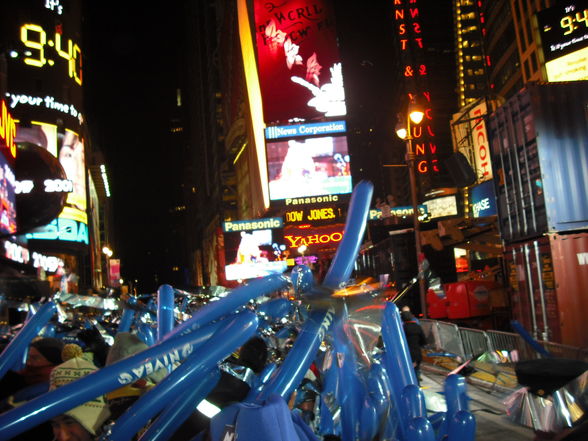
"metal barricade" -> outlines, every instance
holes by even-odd
[[[528,359],[533,357],[533,352],[518,334],[500,331],[488,330],[490,331],[486,331],[490,344],[491,351],[500,351],[501,356],[505,358],[505,361],[512,362]]]
[[[457,355],[464,361],[466,357],[458,325],[452,323],[437,321],[437,329],[439,336],[440,348],[449,353]]]
[[[426,338],[427,342],[427,347],[435,351],[439,351],[443,350],[443,348],[439,336],[438,328],[436,320],[426,319],[420,319],[420,324],[422,328]]]
[[[480,330],[468,328],[459,328],[459,331],[462,342],[462,346],[464,350],[465,359],[476,358],[482,354],[491,351],[490,342],[486,332]]]
[[[571,346],[550,342],[543,341],[538,342],[554,357],[558,358],[562,358],[578,360],[582,360],[582,356],[587,354],[582,354],[582,349],[577,347]]]

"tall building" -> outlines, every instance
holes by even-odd
[[[489,88],[487,70],[487,60],[483,47],[483,37],[485,17],[479,10],[478,2],[473,0],[454,0],[454,6],[455,52],[456,58],[458,93],[458,104],[460,108],[488,94]]]
[[[30,163],[23,166],[26,155],[24,151],[15,171],[18,187],[16,201],[19,235],[7,238],[3,248],[9,251],[6,258],[12,259],[18,249],[18,263],[35,267],[39,277],[52,283],[50,290],[66,289],[71,292],[81,288],[97,287],[97,260],[99,243],[91,238],[96,236],[89,211],[88,163],[92,152],[90,139],[85,119],[83,96],[85,51],[82,39],[82,14],[81,1],[62,4],[58,2],[8,1],[2,3],[0,43],[2,50],[4,89],[2,96],[6,98],[6,105],[16,122],[13,141],[21,148],[38,159],[44,156],[48,162],[52,157],[57,167],[54,176],[42,178],[41,172]],[[50,218],[44,217],[43,210],[50,210],[52,205],[64,207]],[[72,284],[60,286],[60,281],[64,281],[68,274],[74,274],[69,279]],[[25,207],[35,196],[37,203]]]

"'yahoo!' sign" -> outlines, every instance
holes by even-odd
[[[273,126],[265,128],[265,135],[266,139],[274,139],[295,137],[321,135],[338,133],[342,133],[346,132],[346,121],[334,121],[332,122],[328,122],[305,124],[281,126]]]

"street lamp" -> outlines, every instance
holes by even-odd
[[[406,117],[399,115],[399,119],[396,128],[396,133],[398,137],[406,141],[406,160],[409,172],[410,189],[413,212],[413,223],[418,273],[418,279],[420,303],[423,317],[427,319],[427,312],[425,282],[423,272],[421,269],[421,263],[424,258],[422,251],[420,232],[420,226],[417,193],[418,195],[415,170],[415,162],[416,157],[412,141],[413,141],[411,123],[420,124],[424,116],[424,111],[419,106],[415,98],[412,98],[408,106]]]
[[[106,245],[102,248],[102,252],[105,256],[106,277],[106,281],[102,280],[105,286],[109,286],[110,282],[110,270],[109,266],[110,266],[109,262],[110,256],[111,258],[113,254],[113,250],[108,246]]]

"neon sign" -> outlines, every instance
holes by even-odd
[[[306,209],[301,209],[286,211],[284,214],[285,221],[289,223],[306,222],[331,221],[338,219],[342,216],[342,212],[341,208],[335,206],[333,207],[312,208]]]
[[[16,158],[16,145],[14,141],[16,134],[16,123],[14,119],[8,110],[6,102],[3,98],[1,101],[0,128],[0,140],[4,142],[12,157],[12,158]]]
[[[418,57],[425,47],[422,36],[423,27],[420,21],[420,11],[416,0],[394,0],[394,18],[397,25],[397,33],[401,52],[405,61],[403,68],[403,74],[407,81],[413,81],[417,78],[426,77],[429,73],[425,55]],[[434,123],[430,92],[425,90],[420,93],[426,99],[427,105],[423,122],[417,126],[413,126],[411,135],[415,143],[416,168],[419,174],[437,173],[439,172],[435,134],[433,128]],[[408,93],[409,100],[413,99],[413,93]]]
[[[26,234],[26,239],[53,240],[57,240],[83,243],[87,245],[89,244],[89,237],[87,224],[70,219],[59,218],[54,220],[46,226],[41,228],[34,232]]]
[[[284,235],[284,239],[288,241],[288,246],[291,248],[295,248],[299,247],[303,245],[307,246],[315,244],[323,244],[336,243],[341,241],[343,237],[343,232],[334,232],[329,234],[330,233],[321,234],[319,233],[306,236]]]

